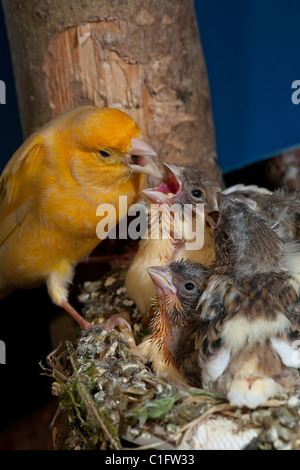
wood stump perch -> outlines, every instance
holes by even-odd
[[[29,0],[25,3],[14,0],[4,0],[3,4],[11,48],[22,124],[25,137],[53,117],[76,106],[88,104],[120,108],[134,118],[140,126],[144,136],[154,147],[162,161],[199,166],[217,179],[221,180],[221,173],[217,163],[214,130],[207,73],[192,0],[161,1],[157,0],[120,0],[115,2],[91,0],[70,0],[62,1]]]

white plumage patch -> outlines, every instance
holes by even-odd
[[[269,194],[273,193],[271,191],[267,189],[262,187],[258,187],[257,185],[252,185],[236,184],[236,185],[229,187],[222,191],[224,195],[225,194],[228,195],[233,193],[237,191],[257,191],[258,193],[265,194]]]
[[[208,387],[211,382],[215,382],[223,374],[227,367],[229,363],[230,359],[230,351],[227,349],[225,349],[220,353],[213,359],[205,362],[199,365],[202,367],[203,383],[205,387]]]
[[[300,368],[300,364],[299,360],[297,360],[298,355],[297,350],[290,345],[290,344],[283,340],[276,339],[272,339],[271,341],[274,348],[280,357],[283,364],[287,366],[288,367]]]
[[[252,409],[264,404],[268,399],[275,396],[283,391],[282,387],[271,378],[259,378],[255,380],[250,388],[247,379],[240,378],[233,380],[229,391],[227,397],[231,405],[241,407],[245,406]]]
[[[290,321],[283,314],[279,312],[275,321],[266,320],[262,318],[255,320],[255,322],[251,323],[245,318],[239,318],[233,319],[225,323],[221,337],[225,345],[230,349],[233,354],[243,348],[247,341],[253,341],[255,342],[266,336],[275,336],[283,333],[289,329],[291,325]]]

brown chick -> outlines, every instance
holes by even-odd
[[[300,197],[298,193],[292,193],[282,188],[269,195],[258,195],[253,197],[254,202],[251,207],[265,218],[267,224],[286,242],[294,241],[298,242],[300,239]]]
[[[286,244],[253,208],[252,204],[235,200],[227,196],[219,195],[219,205],[220,215],[216,230],[216,270],[199,302],[201,310],[196,346],[199,350],[199,365],[202,371],[203,386],[228,399],[232,405],[255,408],[285,390],[292,390],[300,385],[299,374],[300,361],[297,360],[294,340],[300,340],[300,315],[299,290],[284,267],[284,259],[286,255]]]
[[[193,334],[196,330],[197,320],[199,313],[196,309],[199,298],[203,291],[208,278],[209,272],[204,266],[190,260],[172,262],[169,266],[160,266],[148,268],[148,272],[155,286],[156,293],[155,302],[155,313],[151,322],[152,334],[145,338],[139,346],[139,350],[144,358],[151,363],[156,374],[160,377],[185,387],[194,382],[189,375],[188,368],[184,365],[190,354],[194,349]],[[198,373],[198,382],[200,386],[201,377]]]
[[[159,204],[159,206],[150,206],[155,208],[160,207],[153,217],[159,217],[159,227],[161,236],[157,239],[152,238],[150,230],[149,238],[140,240],[138,251],[128,271],[125,284],[129,297],[134,300],[141,314],[146,315],[150,307],[155,292],[153,283],[147,273],[147,268],[154,266],[165,266],[176,260],[191,259],[208,267],[214,260],[214,233],[210,226],[210,214],[217,209],[216,195],[219,190],[219,185],[206,174],[199,169],[187,166],[178,167],[172,164],[164,163],[166,177],[158,187],[142,191],[152,203]],[[174,204],[183,210],[187,204],[191,205],[193,213],[192,218],[194,223],[196,215],[196,205],[200,204],[204,205],[204,212],[207,223],[204,224],[204,243],[201,249],[189,249],[187,242],[189,238],[189,227],[187,222],[182,228],[182,236],[178,237],[176,226],[172,225],[174,214],[170,211]],[[165,230],[164,222],[168,217],[160,217],[161,214],[169,216],[171,221],[171,231]],[[149,223],[151,218],[154,212],[150,212]]]
[[[284,189],[280,189],[271,194],[262,194],[254,196],[250,199],[240,199],[245,203],[263,220],[265,224],[275,232],[281,239],[284,243],[284,255],[281,261],[281,266],[286,269],[300,289],[300,252],[299,248],[300,236],[300,198],[298,193],[291,193]]]

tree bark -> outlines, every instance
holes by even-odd
[[[217,163],[213,123],[207,74],[192,0],[25,0],[3,0],[3,4],[13,60],[22,126],[25,137],[53,117],[75,106],[91,104],[101,107],[106,106],[119,108],[131,115],[141,127],[144,138],[150,142],[158,153],[162,161],[200,166],[217,179],[221,180],[221,173]]]

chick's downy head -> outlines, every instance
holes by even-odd
[[[266,218],[266,222],[270,228],[272,228],[285,242],[300,241],[300,199],[299,194],[289,192],[284,189],[279,189],[271,194],[263,194],[259,195],[254,198],[256,205],[256,210]]]
[[[164,163],[165,173],[165,177],[158,187],[143,190],[143,192],[151,202],[173,204],[177,203],[182,205],[187,204],[195,205],[198,204],[204,204],[204,209],[207,211],[213,211],[217,209],[216,193],[220,190],[219,184],[215,180],[211,179],[208,175],[197,168],[188,166],[178,166],[168,163]]]
[[[184,325],[191,317],[191,315],[197,315],[196,307],[200,296],[205,288],[209,273],[207,269],[198,263],[188,260],[176,261],[171,263],[167,266],[158,266],[148,268],[148,272],[155,285],[157,296],[157,300],[158,310],[168,316],[171,323]]]
[[[283,244],[282,240],[274,230],[269,225],[264,214],[257,210],[257,205],[255,201],[246,198],[236,199],[218,192],[219,214],[218,222],[215,227],[216,233],[215,239],[216,261],[218,266],[229,264],[236,273],[242,276],[253,274],[256,272],[261,272],[276,271],[282,255]]]
[[[172,262],[167,266],[160,266],[148,268],[148,272],[155,285],[157,295],[155,301],[156,310],[151,324],[153,331],[153,339],[159,348],[164,348],[166,354],[175,357],[184,339],[193,329],[199,315],[197,308],[198,301],[200,296],[204,290],[208,279],[209,273],[207,269],[201,265],[190,260]]]

